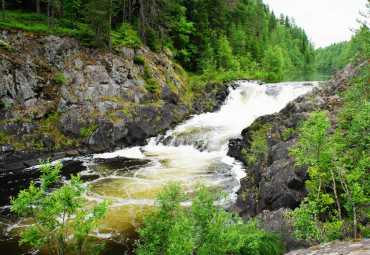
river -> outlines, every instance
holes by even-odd
[[[136,230],[139,225],[141,213],[152,209],[157,192],[170,180],[176,180],[181,181],[183,188],[189,193],[198,181],[220,187],[229,193],[231,202],[236,198],[236,192],[240,185],[239,181],[245,174],[242,165],[232,158],[227,156],[228,144],[229,139],[237,138],[243,129],[248,126],[259,116],[276,112],[283,108],[288,102],[318,85],[318,82],[286,82],[260,85],[256,82],[238,81],[235,86],[230,86],[230,93],[224,104],[219,111],[194,116],[163,134],[148,140],[147,145],[123,149],[115,152],[63,159],[63,182],[68,182],[70,174],[80,172],[84,181],[92,187],[87,195],[90,202],[99,201],[107,197],[111,199],[112,204],[102,227],[96,235],[104,239],[107,243],[104,254],[131,254],[133,241],[137,238]],[[29,220],[10,213],[9,196],[14,196],[22,189],[28,187],[29,181],[38,177],[37,171],[33,169],[25,169],[21,175],[14,173],[1,174],[0,179],[2,183],[0,189],[0,249],[3,254],[24,254],[29,253],[26,247],[18,247],[18,235],[23,226],[28,224]]]

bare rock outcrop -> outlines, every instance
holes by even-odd
[[[76,39],[69,37],[46,36],[25,32],[11,32],[0,30],[0,40],[10,47],[0,49],[0,134],[0,171],[24,168],[22,161],[31,158],[35,158],[62,151],[76,150],[80,153],[107,151],[133,145],[142,144],[147,138],[162,132],[192,114],[216,109],[228,93],[226,86],[219,84],[208,84],[199,90],[193,98],[185,97],[187,84],[186,72],[173,60],[170,50],[155,54],[148,48],[132,49],[123,47],[121,51],[113,52],[85,47]],[[146,61],[143,63],[134,59],[138,56]],[[190,108],[194,100],[194,107]]]

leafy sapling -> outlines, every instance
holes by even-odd
[[[46,245],[50,255],[55,249],[59,255],[69,252],[73,252],[77,254],[82,254],[87,251],[90,254],[99,254],[104,247],[104,243],[97,242],[88,234],[99,227],[98,221],[105,217],[105,213],[109,206],[110,202],[106,200],[93,206],[92,210],[86,209],[86,202],[85,193],[91,187],[83,185],[79,175],[75,176],[71,176],[70,184],[65,184],[59,188],[56,188],[57,184],[60,179],[60,172],[63,164],[58,163],[53,166],[48,163],[42,162],[41,170],[40,184],[32,181],[28,189],[23,190],[15,197],[10,198],[12,206],[11,211],[17,212],[21,216],[30,216],[34,223],[21,233],[20,245],[27,244],[36,248],[40,248]]]

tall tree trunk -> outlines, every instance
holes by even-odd
[[[112,0],[110,0],[109,3],[109,24],[108,39],[108,45],[110,50],[112,50],[111,35],[112,19]]]
[[[128,21],[131,25],[132,20],[131,19],[132,5],[132,0],[129,0],[128,7],[129,11],[128,15],[129,13],[128,19]]]
[[[5,20],[6,19],[5,8],[5,0],[2,0],[2,19]]]
[[[39,16],[40,12],[40,0],[36,0],[36,12]]]
[[[48,26],[50,29],[50,0],[48,0],[47,5],[47,14]]]
[[[61,10],[60,8],[61,15],[61,18],[64,18],[64,0],[61,0],[61,8],[60,6]]]
[[[54,22],[55,10],[55,0],[53,0],[52,3],[52,15],[51,24],[51,28],[55,27],[54,26]]]
[[[122,12],[123,10],[122,19],[123,24],[125,22],[126,10],[126,0],[123,0],[123,5]]]
[[[332,177],[333,185],[333,189],[337,204],[338,208],[339,220],[342,220],[341,206],[340,205],[339,198],[337,193],[336,182],[333,170],[331,168],[330,170]]]
[[[139,10],[139,20],[138,33],[140,38],[142,42],[144,42],[143,39],[143,11],[144,11],[143,8],[143,0],[139,0],[140,9]]]

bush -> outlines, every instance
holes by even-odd
[[[134,63],[140,65],[144,65],[146,61],[146,58],[140,55],[136,55],[134,58]]]
[[[97,125],[89,125],[87,128],[85,127],[80,130],[80,135],[83,136],[87,137],[91,136],[93,132],[97,127]]]
[[[123,23],[119,28],[116,33],[112,31],[114,46],[116,49],[121,48],[125,46],[131,48],[140,48],[141,46],[141,42],[138,36],[137,31],[135,31],[129,23]]]
[[[28,244],[37,248],[47,245],[50,255],[55,246],[58,254],[64,254],[68,251],[72,251],[81,254],[87,252],[90,254],[98,254],[104,247],[104,243],[97,243],[93,244],[93,240],[87,237],[90,231],[99,227],[97,223],[100,219],[104,218],[105,213],[110,203],[106,200],[96,205],[90,210],[83,208],[86,201],[84,194],[90,187],[84,187],[79,175],[75,176],[71,176],[70,184],[65,184],[57,189],[53,189],[55,185],[60,179],[59,173],[62,167],[62,163],[58,163],[53,167],[49,164],[42,164],[40,170],[42,174],[40,178],[40,185],[31,182],[30,187],[20,192],[17,198],[11,197],[12,210],[22,216],[30,215],[35,223],[22,232],[20,244]]]
[[[229,213],[222,208],[214,203],[225,197],[223,193],[218,192],[214,189],[207,189],[204,185],[200,185],[195,192],[194,198],[191,206],[187,208],[180,207],[180,203],[186,201],[186,197],[178,182],[170,182],[158,195],[156,203],[160,208],[145,216],[144,215],[143,227],[139,229],[140,241],[136,250],[137,254],[252,254],[281,254],[284,248],[279,236],[275,234],[268,233],[263,230],[258,229],[256,219],[242,225],[242,219]]]
[[[66,78],[65,77],[64,73],[59,72],[55,73],[54,77],[55,75],[55,78],[54,79],[57,84],[61,85],[65,84],[67,85],[69,84],[69,80]]]
[[[265,136],[269,128],[269,126],[268,125],[264,125],[258,130],[252,131],[251,136],[252,140],[248,142],[250,142],[250,148],[247,150],[242,151],[245,157],[251,165],[253,165],[258,161],[261,156],[268,152],[269,149],[267,140]]]
[[[144,72],[143,79],[144,79],[146,83],[144,86],[147,89],[151,92],[154,93],[158,92],[158,88],[159,86],[158,82],[153,76],[153,74],[149,66],[145,65],[144,68]]]

